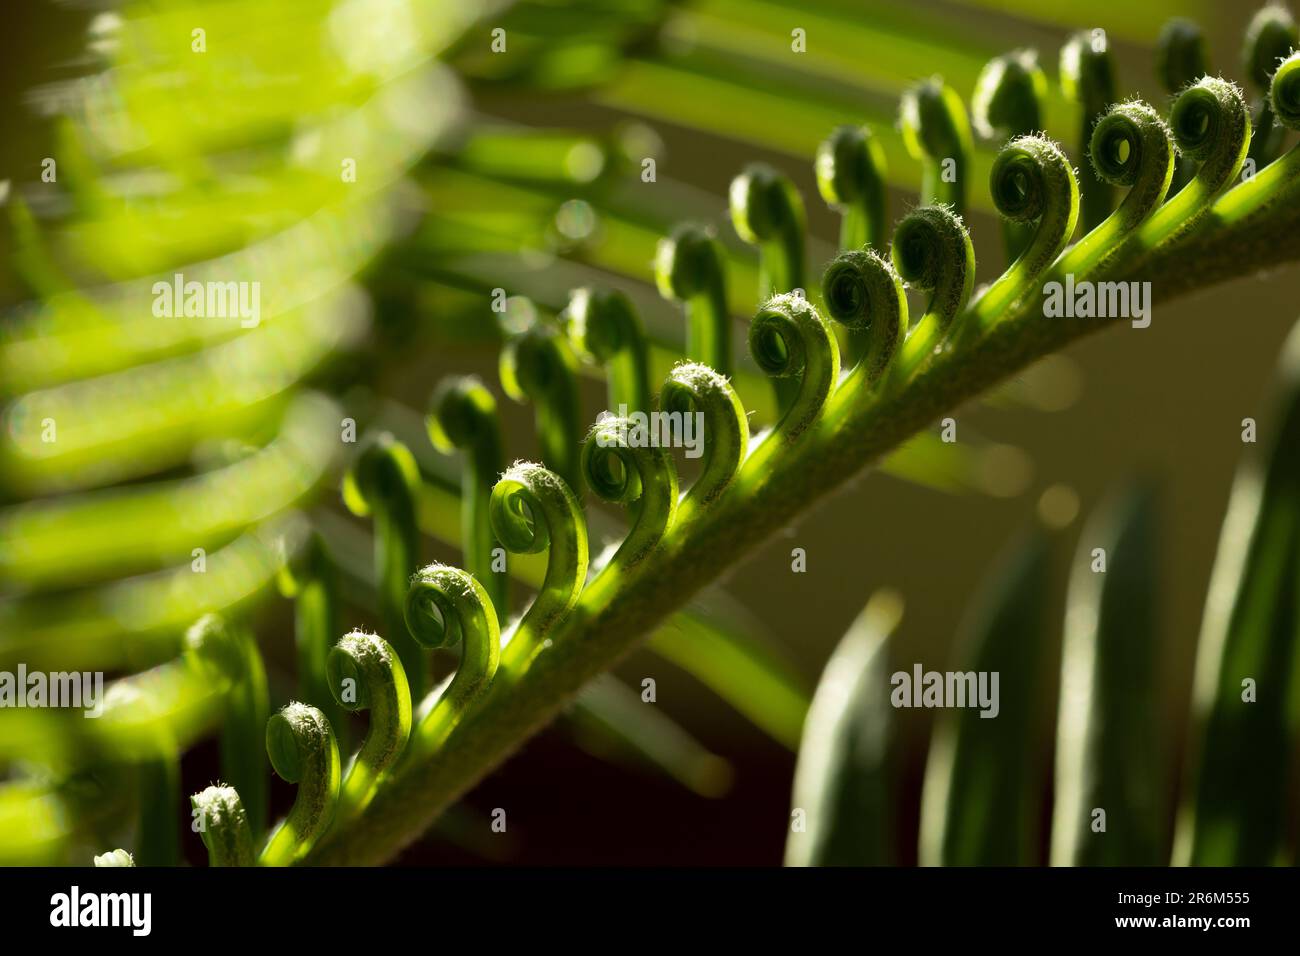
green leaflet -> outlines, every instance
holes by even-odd
[[[328,657],[339,636],[337,569],[319,534],[313,532],[298,553],[288,556],[277,577],[278,589],[283,596],[294,600],[294,630],[299,698],[321,710],[334,728],[341,749],[347,749],[347,732],[346,711],[333,697],[327,672]]]
[[[1197,865],[1267,865],[1282,861],[1286,841],[1288,764],[1294,751],[1295,719],[1290,701],[1294,693],[1300,584],[1300,332],[1293,331],[1285,346],[1275,394],[1273,415],[1262,422],[1261,444],[1250,451],[1237,474],[1219,542],[1202,624],[1193,694],[1193,733],[1187,801],[1181,812],[1175,844],[1175,863]]]
[[[1081,535],[1070,584],[1062,657],[1051,861],[1055,865],[1156,865],[1163,860],[1164,829],[1161,817],[1163,777],[1158,751],[1155,699],[1156,605],[1157,598],[1155,498],[1151,488],[1132,488],[1093,517]],[[1104,832],[1095,831],[1097,809],[1104,811]]]
[[[826,666],[813,699],[803,733],[793,790],[791,831],[787,839],[785,861],[787,866],[828,865],[879,865],[893,862],[896,821],[892,809],[894,717],[889,699],[890,678],[888,642],[902,615],[902,601],[894,592],[882,591],[874,595],[843,637]]]
[[[1046,539],[1036,530],[1025,542],[1018,543],[993,574],[966,624],[954,665],[959,672],[987,672],[991,689],[993,672],[998,674],[997,717],[985,718],[973,707],[943,711],[936,719],[922,795],[920,846],[921,865],[1018,865],[1034,862],[1033,834],[1038,809],[1032,792],[1039,778],[1034,754],[1039,653],[1050,631],[1046,625],[1044,600],[1048,585]]]

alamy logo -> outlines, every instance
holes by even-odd
[[[1151,320],[1151,282],[1099,282],[1083,281],[1076,283],[1073,273],[1066,273],[1064,284],[1054,281],[1044,284],[1043,315],[1050,318],[1118,318],[1131,319],[1133,328],[1147,328]]]
[[[152,312],[155,317],[181,317],[239,318],[241,327],[254,329],[260,322],[260,281],[201,282],[193,280],[186,282],[182,273],[176,273],[171,283],[164,281],[155,282],[152,287],[154,297]]]
[[[685,449],[685,457],[694,459],[703,456],[704,413],[700,412],[689,413],[656,411],[649,413],[638,411],[629,412],[627,404],[620,404],[616,420],[619,424],[616,437],[603,431],[596,434],[596,442],[600,447],[623,446],[634,448],[657,447],[679,447]]]
[[[924,671],[921,664],[916,663],[911,674],[905,671],[895,672],[891,678],[891,704],[896,708],[980,708],[980,718],[996,718],[1000,712],[999,693],[999,672],[946,672]]]
[[[77,885],[73,885],[68,893],[56,893],[51,898],[50,925],[54,927],[130,927],[134,936],[148,936],[151,931],[151,894],[147,892],[121,893],[81,893]]]
[[[45,708],[82,709],[86,718],[99,718],[103,712],[103,672],[54,672],[28,671],[25,664],[20,663],[16,672],[0,671],[0,708]]]

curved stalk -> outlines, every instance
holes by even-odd
[[[1088,152],[1096,124],[1107,109],[1117,101],[1115,68],[1106,33],[1101,28],[1075,33],[1062,48],[1060,56],[1060,84],[1066,98],[1077,103],[1079,122],[1076,146],[1078,159]],[[1093,171],[1085,170],[1081,190],[1081,217],[1083,229],[1090,231],[1110,215],[1112,208],[1111,187]]]
[[[715,237],[703,227],[689,223],[678,226],[669,237],[659,240],[655,263],[655,277],[660,294],[665,298],[683,302],[687,318],[686,358],[710,367],[721,374],[730,375],[732,371],[731,326],[725,280],[725,254]]]
[[[941,204],[949,206],[959,216],[964,215],[973,146],[972,135],[965,108],[958,94],[939,77],[933,77],[906,90],[901,98],[900,122],[904,143],[909,153],[923,164],[921,202],[925,205]]]
[[[461,450],[465,456],[461,474],[462,491],[461,504],[462,551],[466,568],[479,579],[488,590],[494,604],[504,612],[508,607],[509,575],[493,571],[493,550],[498,544],[492,533],[489,517],[489,504],[492,487],[505,466],[496,400],[476,376],[456,376],[443,380],[434,391],[426,418],[426,427],[433,445],[441,451]]]
[[[344,479],[343,500],[353,514],[374,517],[375,564],[382,624],[401,660],[413,696],[418,698],[426,692],[429,681],[429,668],[424,653],[405,631],[403,615],[407,581],[419,565],[419,540],[416,516],[416,499],[421,480],[416,462],[408,449],[390,434],[383,433],[368,439]]]
[[[748,551],[902,441],[928,427],[936,417],[1082,336],[1117,324],[1108,319],[1080,318],[1044,322],[1040,301],[1024,297],[967,349],[942,351],[910,377],[864,396],[860,388],[835,390],[816,422],[767,469],[743,469],[710,506],[676,527],[634,571],[634,585],[588,600],[585,594],[549,633],[551,647],[514,681],[495,683],[476,706],[473,720],[448,736],[435,761],[407,762],[388,780],[359,824],[327,841],[309,860],[314,863],[380,862],[417,837],[432,819],[557,714],[588,680],[611,666],[637,644],[638,638],[729,567],[730,557]],[[1137,231],[1124,240],[1132,254],[1079,272],[1088,281],[1150,281],[1155,305],[1237,273],[1244,254],[1261,266],[1300,258],[1300,154],[1293,150],[1245,184],[1216,199],[1193,233],[1180,232],[1177,222],[1166,222],[1159,234]],[[1068,251],[1049,272],[1055,274],[1073,256]]]
[[[1043,116],[1048,90],[1047,77],[1038,64],[1036,51],[1027,49],[1014,51],[989,60],[977,80],[971,103],[973,124],[976,132],[984,141],[999,145],[1011,139],[1040,132],[1045,128]],[[1015,261],[1024,251],[1034,233],[1031,225],[1009,217],[1003,224],[1003,239],[1008,263]]]

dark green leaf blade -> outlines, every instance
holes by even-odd
[[[795,776],[791,830],[787,840],[785,862],[789,866],[883,865],[893,861],[894,827],[891,800],[894,717],[889,701],[888,641],[902,615],[902,600],[893,591],[875,593],[842,639],[826,665],[808,713]]]
[[[1155,720],[1154,689],[1157,593],[1155,496],[1146,486],[1129,489],[1095,515],[1083,531],[1071,577],[1064,638],[1057,732],[1056,776],[1051,859],[1054,865],[1156,865],[1162,861],[1164,829],[1160,818],[1162,785]],[[1104,831],[1092,829],[1104,820]]]
[[[982,709],[970,706],[945,712],[937,719],[923,787],[919,860],[924,865],[1018,865],[1033,862],[1032,835],[1037,813],[1031,793],[1038,776],[1032,755],[1040,652],[1048,634],[1045,618],[1045,597],[1048,585],[1048,546],[1042,532],[1034,531],[994,572],[964,628],[957,659],[962,673],[987,673],[990,691],[994,674],[998,674],[996,717],[981,717]]]
[[[1174,861],[1184,865],[1266,865],[1279,862],[1284,853],[1287,825],[1287,765],[1294,748],[1294,723],[1289,712],[1288,695],[1293,692],[1300,585],[1300,332],[1291,332],[1277,379],[1274,416],[1264,423],[1265,442],[1243,462],[1235,480],[1213,570],[1201,632],[1193,694],[1193,733],[1187,802],[1180,813]]]

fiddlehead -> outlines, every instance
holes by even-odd
[[[286,782],[298,784],[298,791],[291,811],[271,834],[257,861],[261,866],[286,866],[305,856],[332,821],[339,796],[341,768],[338,749],[330,723],[319,710],[306,704],[292,702],[270,718],[266,727],[266,750],[275,771]]]
[[[413,696],[421,696],[428,687],[428,668],[421,649],[405,632],[402,615],[407,580],[419,564],[419,550],[416,497],[420,484],[418,467],[408,448],[390,434],[382,433],[367,440],[344,479],[343,498],[350,511],[359,516],[371,515],[374,522],[375,566],[381,619],[386,632],[393,636],[393,646],[400,656]]]
[[[863,254],[869,246],[883,251],[885,247],[885,207],[884,152],[867,127],[840,126],[820,145],[816,159],[816,172],[820,191],[828,205],[841,210],[843,216],[840,247],[843,252]],[[848,329],[844,362],[846,366],[855,366],[872,347],[872,338],[867,329],[852,323],[845,323]]]
[[[538,553],[549,549],[547,571],[539,592],[517,625],[502,655],[503,668],[512,674],[520,672],[542,647],[546,634],[576,603],[586,577],[589,556],[587,527],[580,503],[562,478],[538,464],[517,461],[500,479],[493,490],[490,503],[490,517],[493,529],[505,548],[512,553]]]
[[[684,302],[687,321],[686,354],[688,359],[704,364],[725,375],[731,374],[732,358],[731,331],[724,269],[725,257],[719,242],[701,226],[685,224],[676,228],[670,237],[659,240],[655,263],[655,277],[660,294],[665,298]]]
[[[622,291],[588,288],[573,290],[564,316],[569,336],[579,350],[606,367],[609,409],[619,414],[650,410],[650,398],[647,342],[642,324],[631,301]]]
[[[1294,53],[1283,62],[1274,75],[1270,89],[1271,109],[1280,123],[1288,129],[1300,129],[1300,53]]]
[[[901,99],[900,122],[904,142],[910,155],[923,163],[921,200],[924,205],[947,204],[960,216],[964,213],[968,173],[973,146],[972,135],[965,108],[958,94],[937,76],[906,89]]]
[[[337,632],[337,572],[320,536],[312,532],[301,548],[284,563],[276,577],[280,594],[294,600],[294,624],[299,697],[320,708],[337,730],[342,745],[343,710],[336,705],[330,692],[326,663]]]
[[[532,402],[535,408],[536,426],[544,462],[576,491],[581,489],[577,452],[577,443],[580,435],[578,395],[574,357],[563,338],[554,330],[540,324],[536,324],[507,341],[501,352],[499,367],[501,383],[506,393],[517,402]]]
[[[677,437],[651,433],[653,419],[642,417],[637,421],[603,414],[590,430],[582,451],[582,467],[589,486],[601,500],[626,506],[631,514],[631,527],[620,547],[610,559],[607,566],[625,570],[636,565],[657,545],[672,522],[678,502],[678,484],[675,464],[667,449],[675,437],[684,444],[687,428],[694,425],[694,419],[681,418],[682,426]]]
[[[1163,26],[1156,45],[1156,72],[1165,90],[1175,96],[1210,71],[1204,36],[1199,25],[1193,21],[1182,18],[1173,18]],[[1195,165],[1189,158],[1177,157],[1170,193],[1176,193],[1195,175]]]
[[[805,216],[802,199],[789,179],[765,163],[752,163],[731,182],[729,193],[732,224],[741,239],[760,248],[759,300],[764,300],[772,296],[804,288]]]
[[[1092,166],[1097,176],[1116,187],[1127,187],[1129,191],[1112,214],[1077,243],[1067,257],[1075,272],[1082,272],[1104,263],[1115,253],[1118,241],[1145,221],[1164,201],[1170,187],[1175,153],[1171,132],[1154,109],[1139,100],[1114,106],[1096,125],[1089,150]]]
[[[411,695],[402,665],[391,645],[376,635],[354,630],[341,639],[328,657],[329,688],[340,707],[353,711],[365,709],[369,711],[369,728],[365,739],[344,773],[335,818],[341,826],[362,810],[370,800],[382,774],[400,755],[407,742],[411,727]]]
[[[869,246],[883,249],[886,235],[886,189],[884,152],[868,127],[844,125],[838,127],[819,145],[815,160],[815,171],[820,194],[828,206],[839,211],[842,217],[840,243],[841,250],[851,250]]]
[[[683,497],[678,507],[677,523],[681,523],[716,499],[732,481],[747,453],[749,434],[748,420],[739,397],[727,379],[712,369],[697,363],[682,363],[673,368],[660,391],[660,409],[668,413],[678,413],[684,416],[702,414],[703,454],[705,459],[701,473]]]
[[[964,224],[952,210],[944,206],[924,206],[912,212],[897,227],[891,248],[893,265],[905,283],[932,293],[925,313],[915,324],[903,342],[899,357],[890,370],[890,381],[904,382],[928,361],[947,333],[954,319],[970,298],[973,286],[975,265],[973,248]]]
[[[426,699],[415,716],[415,724],[407,750],[407,759],[417,759],[436,750],[459,721],[471,702],[487,688],[497,671],[501,642],[497,615],[485,590],[473,576],[462,570],[439,564],[431,564],[418,572],[412,579],[406,602],[406,621],[411,634],[424,645],[431,648],[449,648],[461,644],[461,657],[456,673],[445,690]]]
[[[1010,221],[1037,224],[1022,254],[986,289],[973,306],[973,314],[962,334],[987,328],[1032,286],[1040,275],[1056,260],[1074,231],[1079,211],[1079,191],[1072,166],[1056,144],[1042,136],[1023,136],[1014,140],[999,152],[991,173],[990,189],[997,211]]]
[[[263,736],[270,708],[265,670],[255,642],[247,633],[231,627],[218,615],[208,613],[186,632],[185,641],[188,653],[197,667],[211,679],[224,679],[228,684],[220,740],[220,764],[223,776],[237,789],[248,795],[246,806],[248,823],[256,840],[265,831],[267,810],[267,783],[263,745]]]
[[[862,378],[869,387],[878,380],[892,360],[908,329],[908,306],[902,280],[888,260],[871,250],[842,252],[825,269],[822,284],[823,299],[830,317],[849,328],[851,342],[856,342],[858,355],[853,367],[853,379]]]
[[[1079,110],[1079,131],[1076,148],[1080,156],[1087,152],[1096,125],[1105,110],[1117,100],[1115,70],[1106,33],[1100,28],[1074,34],[1062,48],[1060,56],[1060,83],[1066,98],[1076,103]],[[1091,170],[1085,170],[1081,191],[1081,217],[1084,230],[1090,231],[1107,218],[1112,208],[1111,187]]]
[[[238,792],[234,787],[216,784],[191,797],[194,823],[209,854],[209,865],[213,867],[245,867],[254,865],[256,858],[253,833]]]
[[[508,605],[508,575],[492,571],[492,551],[496,545],[489,519],[489,503],[492,485],[505,466],[496,399],[476,376],[455,376],[443,380],[433,392],[425,422],[432,444],[441,451],[461,450],[465,456],[462,473],[461,518],[464,562],[466,567],[483,582],[496,606],[505,609]]]
[[[1254,15],[1246,30],[1242,58],[1249,81],[1261,92],[1252,116],[1255,133],[1248,154],[1258,168],[1270,163],[1280,153],[1285,131],[1274,123],[1275,115],[1270,95],[1272,77],[1279,66],[1300,44],[1300,31],[1289,10],[1284,5],[1271,3],[1264,6]]]
[[[1018,136],[1026,136],[1044,129],[1043,110],[1048,88],[1046,75],[1038,64],[1036,51],[1031,50],[1017,50],[992,59],[986,64],[977,80],[971,104],[975,130],[983,140],[1001,143]],[[1008,264],[1017,259],[1023,252],[1034,232],[1031,226],[1015,218],[1008,218],[1002,225]]]
[[[1175,103],[1170,116],[1170,126],[1180,151],[1199,164],[1196,176],[1175,196],[1154,212],[1138,231],[1138,239],[1146,246],[1172,241],[1188,232],[1209,209],[1210,204],[1235,178],[1246,156],[1251,137],[1249,113],[1240,89],[1234,84],[1219,78],[1205,77],[1184,92]]]
[[[803,295],[787,294],[774,297],[759,309],[750,325],[749,344],[752,357],[761,370],[773,377],[797,381],[797,389],[791,389],[791,398],[773,432],[788,442],[797,439],[818,417],[839,376],[839,353],[835,337],[814,306]]]

